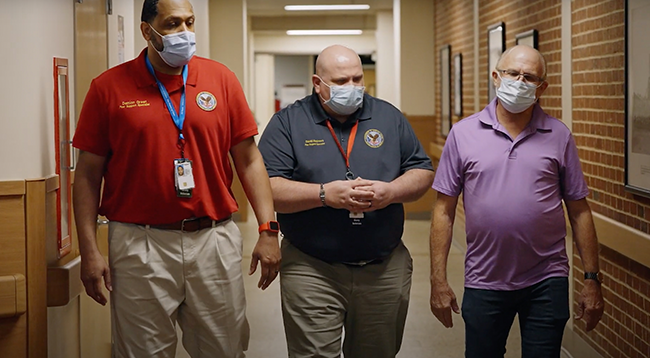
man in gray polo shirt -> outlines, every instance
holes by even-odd
[[[344,353],[346,357],[393,358],[399,351],[406,317],[411,282],[412,260],[401,240],[404,221],[404,209],[402,203],[416,200],[426,192],[433,180],[432,165],[404,116],[392,105],[364,93],[363,72],[359,56],[353,51],[341,46],[331,46],[322,51],[316,62],[316,73],[312,78],[314,92],[274,115],[258,143],[271,180],[275,206],[283,233],[281,275],[282,307],[289,357],[340,357],[342,328],[345,327]]]
[[[465,264],[465,290],[462,305],[462,314],[466,328],[466,358],[495,358],[504,356],[506,342],[514,317],[518,313],[521,330],[523,357],[559,357],[564,326],[569,317],[568,286],[569,265],[565,247],[566,228],[562,200],[566,205],[576,245],[581,256],[585,274],[577,315],[584,319],[587,331],[594,328],[602,316],[604,305],[599,278],[598,245],[591,212],[586,200],[588,189],[581,170],[576,145],[569,129],[560,121],[546,114],[536,102],[547,87],[545,59],[537,50],[527,46],[516,46],[503,53],[492,74],[498,96],[484,110],[465,119],[454,125],[445,144],[433,187],[439,193],[432,216],[431,239],[431,307],[434,314],[447,328],[452,326],[452,311],[459,312],[455,296],[446,279],[446,263],[451,243],[454,218],[458,197],[462,191],[466,218],[467,250]]]

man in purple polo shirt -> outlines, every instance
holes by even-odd
[[[516,46],[504,52],[492,74],[498,97],[482,111],[469,117],[454,125],[446,141],[433,186],[439,192],[432,216],[431,239],[431,310],[444,326],[452,327],[452,311],[460,313],[455,295],[447,282],[446,265],[452,239],[452,230],[458,198],[462,191],[466,220],[467,250],[465,264],[465,287],[461,314],[466,324],[466,358],[504,357],[507,338],[515,316],[519,315],[522,340],[522,357],[559,357],[564,327],[569,317],[568,286],[569,263],[565,249],[566,228],[562,200],[566,205],[575,240],[586,274],[577,315],[585,320],[587,332],[594,328],[602,317],[604,305],[599,279],[598,246],[593,220],[587,201],[588,189],[582,173],[575,143],[570,131],[562,122],[546,114],[536,102],[547,87],[545,59],[537,50],[527,46]]]

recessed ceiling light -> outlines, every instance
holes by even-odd
[[[287,11],[321,11],[344,10],[367,10],[371,7],[366,4],[349,4],[347,5],[343,4],[341,5],[287,5],[283,8]]]
[[[288,35],[361,35],[364,31],[357,29],[353,29],[351,30],[289,30],[285,33]]]

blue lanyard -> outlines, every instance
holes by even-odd
[[[188,74],[188,65],[184,65],[182,73],[183,79],[183,85],[180,102],[180,106],[178,115],[168,92],[163,84],[158,80],[153,67],[147,56],[145,56],[146,64],[149,71],[153,76],[155,78],[161,94],[165,102],[174,123],[179,130],[179,143],[184,142],[184,137],[182,131],[186,113],[186,97],[185,90]]]

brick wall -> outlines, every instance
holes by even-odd
[[[583,321],[574,320],[574,330],[605,357],[620,357],[643,358],[650,357],[650,317],[649,313],[650,307],[650,269],[604,246],[601,246],[601,269],[604,273],[603,293],[606,303],[606,309],[601,322],[593,332],[585,333]],[[583,273],[579,256],[573,256],[575,296],[577,296],[582,288],[582,279]]]
[[[625,152],[624,41],[625,19],[624,8],[626,0],[572,0],[572,116],[573,130],[586,179],[591,190],[589,201],[594,211],[641,232],[650,234],[650,199],[634,195],[624,190]],[[474,81],[479,80],[479,102],[482,109],[487,103],[487,27],[501,21],[506,24],[506,47],[514,46],[516,34],[535,28],[539,33],[539,49],[547,59],[549,86],[541,101],[543,108],[550,114],[561,119],[561,31],[561,0],[481,0],[479,6],[479,78],[474,79],[473,26],[473,0],[441,0],[435,2],[435,50],[446,44],[451,44],[452,55],[463,52],[463,116],[473,114],[474,94]],[[605,357],[650,357],[650,269],[606,247],[601,245],[601,268],[605,275],[603,291],[607,307],[602,321],[593,332],[585,333],[583,321],[574,321],[574,330]],[[582,266],[577,250],[573,250],[574,297],[578,297],[582,286]],[[436,59],[436,90],[439,91],[440,58],[438,53]],[[440,128],[440,104],[437,98],[436,109],[437,128]],[[438,136],[437,143],[444,144],[444,138]]]
[[[649,233],[650,209],[650,200],[626,192],[624,188],[625,153],[625,73],[624,37],[625,25],[624,0],[574,0],[572,6],[573,130],[586,178],[591,190],[590,203],[592,210],[642,232]],[[650,357],[650,319],[648,315],[650,308],[650,269],[621,255],[610,249],[601,246],[601,268],[605,274],[604,296],[607,304],[603,322],[593,333],[584,333],[584,323],[575,320],[575,330],[605,357]],[[576,254],[574,258],[574,270],[576,297],[581,287],[582,267]]]
[[[555,117],[561,119],[561,0],[514,0],[510,1],[498,0],[480,1],[479,16],[479,49],[480,79],[479,94],[481,108],[487,105],[487,93],[488,89],[487,74],[487,28],[495,23],[505,22],[506,48],[514,46],[516,42],[516,35],[535,28],[539,34],[539,50],[545,56],[547,63],[547,81],[549,85],[540,102],[546,112]]]
[[[436,100],[435,113],[437,134],[437,144],[444,145],[444,139],[440,134],[441,122],[440,115],[441,111],[440,94],[441,90],[440,81],[441,66],[440,61],[440,48],[444,45],[451,44],[451,54],[450,58],[451,70],[451,104],[452,122],[456,123],[460,118],[454,114],[454,71],[453,58],[457,53],[462,53],[462,97],[463,101],[462,110],[465,117],[474,112],[474,55],[473,0],[446,0],[434,2],[435,24],[435,47],[436,55],[435,76]]]
[[[481,109],[487,105],[487,27],[502,20],[506,25],[506,47],[515,46],[515,35],[533,29],[539,32],[539,49],[544,55],[547,61],[549,86],[543,97],[543,107],[550,114],[561,119],[561,0],[544,0],[540,1],[520,0],[491,0],[480,2],[479,15],[479,103]],[[440,56],[439,51],[442,46],[447,44],[451,45],[452,57],[452,104],[454,103],[453,92],[453,56],[458,53],[462,53],[463,118],[474,113],[474,55],[474,33],[473,0],[441,0],[435,2],[435,39],[436,61],[435,70],[438,95],[435,108],[436,128],[440,128]],[[461,119],[454,115],[452,105],[452,119],[454,123]],[[444,138],[438,135],[437,144],[444,144]]]

